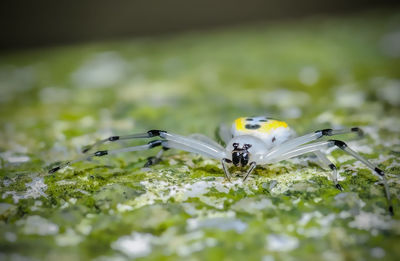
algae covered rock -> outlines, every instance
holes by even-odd
[[[0,62],[0,260],[301,260],[398,260],[400,232],[400,117],[399,99],[400,59],[393,44],[400,20],[395,11],[338,18],[315,18],[294,23],[261,25],[174,36],[38,50],[6,55]],[[188,153],[172,150],[166,151],[160,163],[146,169],[147,157],[156,155],[156,150],[119,154],[74,164],[51,175],[47,171],[62,161],[79,158],[83,146],[112,135],[139,133],[152,129],[164,129],[178,134],[202,133],[212,138],[219,123],[249,115],[266,115],[283,119],[299,133],[313,132],[318,129],[360,126],[365,131],[365,138],[356,140],[350,134],[337,137],[349,141],[348,145],[387,173],[395,214],[390,217],[383,188],[376,177],[362,164],[340,151],[329,151],[331,160],[338,166],[343,191],[336,190],[330,178],[330,171],[320,167],[315,157],[310,155],[257,168],[246,182],[242,182],[243,170],[232,168],[233,182],[226,181],[219,162]],[[119,148],[143,143],[124,141],[117,144],[106,144],[103,148]]]

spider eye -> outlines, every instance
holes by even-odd
[[[252,145],[250,144],[244,144],[243,147],[243,149],[247,149],[246,150],[252,147]]]

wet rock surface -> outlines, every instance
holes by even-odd
[[[49,49],[7,55],[0,63],[0,234],[0,259],[9,260],[211,260],[398,260],[400,236],[400,116],[399,98],[400,61],[392,42],[400,27],[400,17],[394,13],[368,14],[337,19],[317,18],[296,23],[240,28],[204,33],[194,33],[172,37]],[[143,169],[148,157],[156,154],[156,150],[122,154],[74,164],[53,174],[47,172],[59,162],[78,157],[83,146],[111,135],[138,133],[153,129],[162,129],[185,135],[196,132],[214,137],[215,128],[222,122],[229,122],[238,116],[266,115],[285,120],[300,134],[321,129],[360,126],[365,132],[365,138],[354,140],[351,135],[338,137],[349,141],[348,145],[387,172],[395,214],[389,216],[383,188],[376,177],[362,164],[340,151],[332,151],[330,158],[338,165],[339,181],[345,190],[339,191],[330,179],[330,171],[320,167],[312,155],[257,168],[249,179],[243,184],[239,168],[230,170],[236,175],[231,182],[226,181],[219,162],[188,153],[170,150],[159,164]],[[137,141],[105,145],[110,148],[141,144]]]

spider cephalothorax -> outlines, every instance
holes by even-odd
[[[237,143],[233,143],[232,158],[232,162],[235,166],[242,167],[246,166],[248,164],[249,160],[249,153],[248,149],[253,146],[250,144],[244,144],[242,148],[239,148],[239,144]]]

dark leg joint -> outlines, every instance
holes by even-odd
[[[389,209],[388,207],[390,215],[393,216],[394,214],[393,206],[389,206]]]
[[[82,149],[82,153],[85,153],[89,151],[92,147],[93,146],[87,146]]]
[[[144,165],[145,168],[149,167],[156,164],[161,161],[161,159],[153,156],[152,157],[148,157],[147,160],[147,161]]]
[[[332,136],[332,134],[333,130],[331,129],[325,129],[316,131],[318,134],[318,132],[322,134],[322,136]]]
[[[69,162],[70,161],[66,162],[62,164],[61,164],[58,166],[51,169],[50,169],[48,173],[51,174],[56,172],[64,167],[69,165],[71,163]]]
[[[49,169],[49,174],[53,174],[52,173],[56,172],[62,168],[59,166],[58,166],[54,168],[53,167],[50,171]]]
[[[357,133],[360,137],[364,135],[364,134],[363,130],[358,127],[355,127],[351,128],[352,133],[353,132],[357,132]]]
[[[107,139],[110,141],[115,141],[120,139],[120,136],[112,136]]]
[[[347,144],[342,141],[338,140],[330,140],[330,142],[334,143],[332,144],[338,147],[343,150],[347,147]]]
[[[150,138],[151,137],[160,136],[161,133],[166,133],[166,131],[158,130],[151,130],[147,132]]]
[[[159,146],[161,146],[163,141],[161,140],[153,140],[155,141],[151,141],[148,143],[149,147],[149,148],[153,148]]]
[[[98,151],[93,154],[95,156],[103,156],[108,154],[108,151],[106,150],[101,150],[103,151]]]
[[[374,169],[377,174],[381,176],[384,176],[384,172],[380,169],[378,167],[374,167],[376,168]]]
[[[334,171],[335,170],[337,170],[336,166],[333,164],[329,164],[329,168]]]
[[[338,190],[343,191],[343,190],[342,186],[338,183],[335,185]]]

